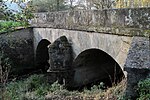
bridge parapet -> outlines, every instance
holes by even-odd
[[[36,13],[35,16],[36,16],[32,21],[32,26],[35,27],[45,27],[61,29],[78,30],[86,31],[90,31],[102,33],[115,34],[119,35],[136,36],[149,36],[150,34],[150,8],[130,8],[125,9],[119,9],[99,10],[89,10],[69,11],[54,12]]]

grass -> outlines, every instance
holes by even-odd
[[[44,75],[33,75],[28,78],[27,79],[13,82],[9,82],[11,83],[7,84],[6,91],[7,98],[5,99],[8,100],[6,99],[10,100],[27,100],[25,99],[29,100],[33,99],[34,100],[43,100],[44,96],[49,90],[50,84],[49,86],[48,82],[44,81],[46,80],[44,77]]]
[[[48,82],[47,77],[42,74],[39,75],[35,74],[34,74],[25,79],[14,81],[9,82],[6,86],[6,90],[2,99],[3,100],[125,100],[124,93],[126,86],[126,79],[124,79],[117,85],[107,89],[106,90],[102,89],[104,85],[101,83],[98,85],[93,85],[90,89],[86,89],[86,87],[82,92],[77,90],[71,91],[66,90],[63,85],[58,84],[57,80],[55,83],[54,83],[50,85]],[[150,96],[150,78],[146,78],[148,79],[139,82],[138,85],[139,98],[136,100],[149,100]]]
[[[13,31],[19,27],[23,27],[27,26],[27,23],[21,22],[7,21],[0,21],[0,34],[3,33]]]
[[[99,85],[95,85],[89,90],[85,88],[82,92],[76,91],[69,91],[65,89],[63,85],[58,84],[58,82],[53,83],[52,85],[48,84],[48,81],[47,81],[45,76],[41,74],[42,75],[38,75],[34,74],[36,75],[32,75],[26,79],[15,81],[9,82],[6,87],[5,97],[4,100],[75,100],[73,99],[80,100],[117,100],[123,100],[123,94],[125,89],[126,81],[127,80],[124,80],[119,84],[118,85],[111,88],[109,88],[106,90],[101,89],[102,86],[103,88],[103,84],[101,82]]]

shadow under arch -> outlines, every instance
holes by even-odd
[[[49,60],[48,48],[48,44],[49,45],[52,43],[46,39],[42,39],[38,44],[36,51],[36,67],[39,69],[43,69],[41,70],[45,72],[48,68],[49,66],[48,60]]]
[[[119,65],[110,55],[103,51],[99,49],[91,48],[93,49],[88,49],[80,53],[73,62],[74,76],[74,83],[76,87],[98,82],[104,82],[106,86],[112,86],[115,82],[115,84],[121,81],[124,76],[123,72],[120,66]]]

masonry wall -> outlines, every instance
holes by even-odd
[[[98,10],[88,10],[68,11],[54,12],[50,12],[38,13],[34,15],[37,16],[33,19],[32,23],[33,27],[46,27],[61,29],[79,30],[82,31],[91,31],[104,33],[111,34],[123,35],[134,36],[149,36],[150,34],[150,8],[127,8],[125,9],[118,9]]]
[[[73,58],[76,58],[79,54],[85,50],[90,49],[96,48],[101,50],[105,52],[115,59],[117,62],[122,68],[123,69],[127,55],[130,46],[131,40],[132,42],[132,37],[121,36],[115,35],[103,34],[91,32],[78,31],[70,30],[61,29],[43,28],[33,28],[34,36],[34,51],[36,54],[36,49],[38,45],[38,44],[42,39],[46,39],[50,41],[52,43],[57,39],[62,36],[66,36],[69,41],[70,45],[71,44],[73,51]]]
[[[131,46],[128,53],[125,65],[124,70],[128,72],[127,77],[127,85],[126,94],[129,98],[134,99],[137,95],[138,97],[137,93],[137,89],[136,91],[138,85],[136,84],[140,81],[145,79],[146,78],[150,78],[150,39],[145,37],[134,37],[132,40]]]
[[[9,33],[1,34],[0,37],[0,52],[1,50],[8,59],[9,57],[9,61],[10,61],[12,66],[11,69],[11,75],[18,75],[27,73],[31,71],[31,69],[34,69],[34,54],[33,49],[34,51],[33,46],[33,39],[32,28],[28,28],[26,29],[22,29]]]
[[[132,98],[135,99],[137,95],[137,89],[136,91],[137,84],[139,81],[145,79],[146,77],[150,77],[150,65],[149,60],[150,62],[150,55],[149,57],[150,51],[149,39],[150,33],[150,8],[126,8],[124,9],[119,9],[97,10],[89,10],[69,11],[39,13],[34,15],[37,16],[33,19],[32,24],[34,28],[35,42],[34,40],[35,48],[38,43],[38,41],[45,38],[46,39],[50,40],[50,42],[52,42],[58,37],[61,35],[64,35],[71,41],[74,52],[77,55],[88,47],[97,47],[101,49],[112,56],[125,71],[127,71],[127,82],[126,97]],[[127,37],[129,38],[124,40],[124,39],[118,40],[114,37],[116,36],[118,37],[123,36]],[[119,52],[116,52],[118,50],[124,53],[119,53],[120,56],[114,58],[114,54]],[[112,37],[108,39],[108,37],[104,38],[107,35],[111,34]],[[116,47],[120,47],[119,44],[120,43],[123,45],[119,49]],[[116,42],[111,41],[116,39]],[[95,36],[92,34],[97,33]],[[102,35],[102,39],[100,36],[97,35]],[[115,52],[113,53],[112,54],[113,49]],[[71,31],[76,31],[72,33],[71,32]],[[126,54],[124,55],[122,57],[122,54]],[[123,40],[123,44],[121,41]],[[85,45],[84,43],[85,40]]]

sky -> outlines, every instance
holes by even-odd
[[[19,8],[17,4],[12,2],[12,3],[9,1],[6,2],[7,7],[15,11],[19,11]]]
[[[4,3],[6,4],[8,8],[16,12],[19,12],[20,11],[20,7],[16,4],[17,3],[11,2],[11,0],[3,0],[8,2]],[[23,3],[21,3],[21,6],[24,7],[26,5]],[[28,1],[30,0],[26,0]]]

